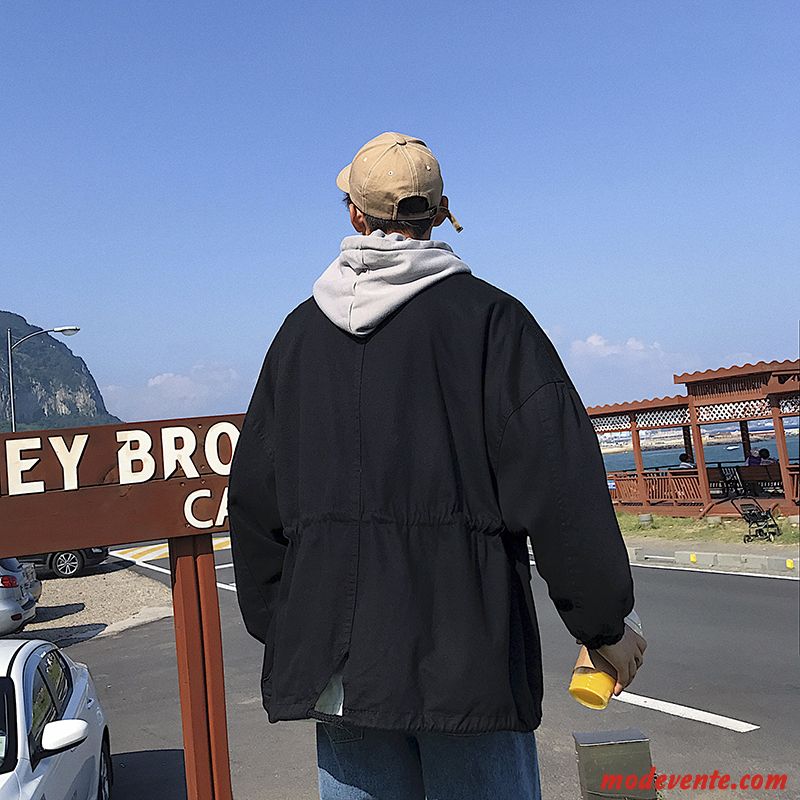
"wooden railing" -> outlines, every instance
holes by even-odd
[[[630,503],[641,503],[642,501],[639,492],[639,483],[637,473],[608,473],[609,489],[613,501],[623,504]]]
[[[645,472],[644,477],[648,501],[652,504],[670,502],[677,505],[686,504],[702,504],[703,502],[700,491],[699,479],[696,471],[664,471]]]
[[[708,466],[707,471],[712,495],[707,498],[703,496],[697,470],[669,469],[651,469],[639,474],[635,471],[614,471],[607,474],[610,495],[615,504],[621,506],[635,506],[694,507],[700,509],[720,500],[752,491],[759,495],[781,502],[782,507],[797,503],[800,486],[800,468],[795,463],[789,467],[791,481],[788,498],[784,493],[778,465],[767,467],[732,467]]]
[[[635,472],[617,473],[609,473],[610,490],[613,501],[622,505],[652,505],[666,503],[677,505],[703,505],[704,501],[701,494],[699,479],[696,471],[660,470],[649,470],[640,475]]]

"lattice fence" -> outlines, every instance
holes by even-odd
[[[596,433],[603,433],[626,430],[630,429],[630,418],[628,414],[617,414],[595,417],[591,419]]]
[[[697,407],[698,422],[704,423],[765,417],[771,416],[769,401],[765,398],[751,400],[723,403]]]
[[[779,408],[782,415],[795,415],[800,414],[800,395],[791,395],[789,396],[780,398]]]
[[[638,428],[675,427],[689,425],[690,421],[690,417],[688,407],[656,409],[640,412],[636,414],[636,420]]]

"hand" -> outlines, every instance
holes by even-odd
[[[643,662],[643,655],[647,645],[646,640],[626,625],[623,637],[620,641],[612,645],[606,645],[590,653],[597,653],[608,662],[615,669],[617,676],[617,680],[614,690],[614,696],[619,695],[633,680],[639,667]]]

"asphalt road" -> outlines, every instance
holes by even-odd
[[[545,719],[538,733],[544,797],[559,800],[579,798],[572,731],[640,729],[650,736],[654,763],[661,773],[790,773],[787,792],[769,792],[769,798],[800,797],[797,751],[800,713],[800,601],[798,581],[641,568],[635,570],[637,604],[649,643],[646,665],[630,688],[634,694],[709,712],[760,727],[743,733],[615,700],[604,712],[584,710],[565,692],[577,648],[548,601],[545,584],[536,576],[533,581],[545,656]],[[75,645],[69,652],[90,665],[111,722],[118,800],[146,797],[184,798],[177,683],[171,621],[163,620],[111,637]],[[259,697],[260,649],[241,625],[234,591],[220,590],[233,779],[236,800],[296,800],[316,797],[313,722],[268,724]],[[229,549],[216,554],[220,583],[232,584]],[[726,797],[768,796],[763,793],[726,791]],[[691,790],[665,796],[693,797]]]

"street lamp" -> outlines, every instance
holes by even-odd
[[[13,364],[12,353],[14,349],[27,340],[38,335],[50,333],[58,333],[65,336],[70,336],[76,334],[81,329],[77,326],[60,326],[51,329],[36,331],[14,342],[12,336],[12,332],[10,328],[7,329],[7,348],[8,366],[9,398],[11,429],[12,433],[16,432],[15,404],[14,397],[13,368]]]

